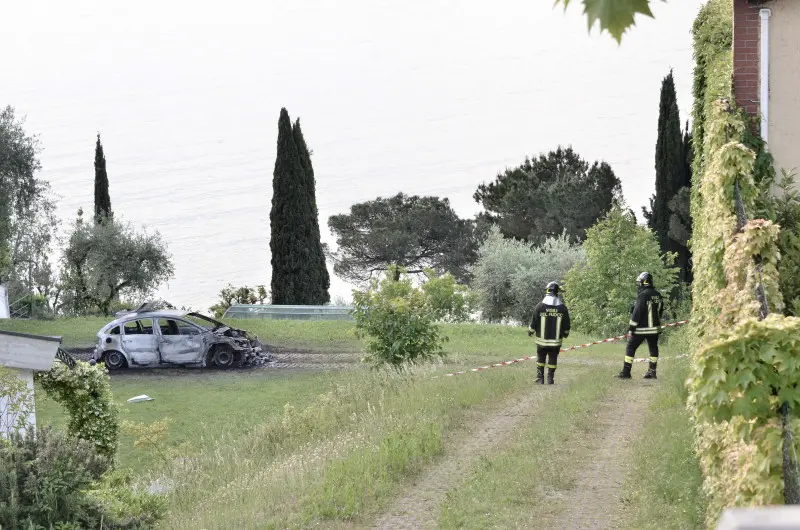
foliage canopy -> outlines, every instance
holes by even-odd
[[[547,238],[541,246],[533,247],[527,243],[503,237],[498,227],[493,227],[479,251],[479,257],[473,270],[474,278],[472,284],[477,306],[485,320],[494,322],[510,319],[525,323],[529,321],[534,308],[544,295],[545,286],[551,281],[563,282],[568,271],[583,258],[584,254],[580,246],[570,242],[566,234],[553,238]]]
[[[61,279],[63,291],[63,307],[66,313],[83,314],[95,311],[110,315],[112,303],[122,295],[132,296],[149,294],[163,282],[172,277],[174,270],[172,260],[165,243],[158,232],[135,231],[132,226],[116,218],[110,218],[102,223],[85,223],[80,212],[64,253]]]
[[[635,18],[636,14],[653,17],[650,5],[651,0],[582,0],[585,16],[586,14],[589,30],[598,22],[602,32],[606,31],[620,44],[623,34],[631,27],[635,25]],[[556,0],[556,4],[563,3],[565,10],[572,0]]]
[[[41,148],[37,138],[26,133],[23,120],[16,117],[13,107],[0,108],[0,283],[15,281],[21,285],[24,292],[36,291],[44,295],[49,295],[54,283],[51,264],[48,259],[55,236],[55,231],[59,223],[55,213],[55,203],[48,183],[35,176],[41,167],[39,159]]]
[[[527,159],[518,168],[508,169],[489,184],[481,184],[474,195],[475,201],[481,204],[485,210],[481,217],[499,226],[504,236],[527,241],[533,244],[541,244],[549,237],[558,236],[565,232],[574,241],[583,240],[587,229],[593,225],[621,198],[621,184],[609,165],[604,162],[595,162],[591,165],[577,154],[571,147],[560,148],[533,159]]]
[[[404,270],[392,265],[381,280],[373,277],[368,288],[362,291],[354,290],[353,294],[357,336],[366,340],[367,355],[362,359],[376,367],[388,366],[401,371],[406,365],[423,363],[444,355],[442,344],[448,339],[441,335],[439,328],[436,324],[436,313],[429,303],[424,290],[414,286],[411,277],[401,277]]]
[[[349,213],[331,216],[328,223],[339,250],[331,254],[335,273],[344,279],[358,283],[368,281],[373,273],[388,270],[393,263],[413,273],[421,273],[428,268],[432,269],[438,274],[451,273],[457,280],[464,282],[469,279],[468,268],[476,257],[477,244],[474,232],[474,224],[469,220],[460,219],[450,205],[449,200],[426,196],[410,196],[400,193],[392,197],[378,199],[352,205]]]
[[[585,333],[603,335],[617,335],[627,327],[631,307],[637,296],[636,278],[640,272],[647,271],[653,275],[655,287],[663,293],[669,293],[676,284],[678,269],[673,266],[674,254],[662,254],[654,234],[647,228],[636,224],[635,217],[615,206],[606,217],[589,230],[583,249],[587,257],[567,273],[565,287],[566,299],[575,327]]]
[[[322,305],[329,301],[330,279],[321,242],[315,190],[315,180],[310,153],[308,149],[298,119],[293,125],[286,109],[282,107],[278,123],[277,152],[273,175],[273,191],[270,218],[271,235],[270,242],[272,276],[271,283],[272,304]]]

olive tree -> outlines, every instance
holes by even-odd
[[[55,212],[55,201],[48,182],[37,177],[40,167],[39,154],[41,149],[38,139],[25,131],[23,119],[17,117],[12,106],[0,110],[0,283],[11,282],[12,290],[18,291],[16,295],[34,292],[49,297],[53,281],[52,269],[47,257],[51,253],[58,221]]]
[[[61,275],[63,304],[62,308],[66,313],[81,314],[96,312],[109,315],[112,304],[122,296],[139,296],[151,293],[163,282],[172,277],[174,270],[172,260],[165,243],[158,232],[137,231],[131,226],[114,217],[100,223],[85,223],[80,210],[64,254]]]
[[[473,271],[474,278],[472,283],[476,304],[485,320],[496,321],[511,319],[524,322],[529,319],[533,309],[543,296],[545,285],[551,281],[563,281],[566,274],[584,255],[580,246],[570,242],[566,232],[559,237],[546,238],[540,246],[533,246],[523,241],[504,238],[497,226],[491,228],[488,236],[479,250],[479,256]]]

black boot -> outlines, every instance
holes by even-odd
[[[554,384],[554,378],[555,368],[549,367],[548,366],[547,383],[547,384],[551,385]]]
[[[617,378],[624,379],[631,379],[631,370],[632,364],[628,363],[624,363],[623,369],[620,373],[616,375]]]
[[[537,366],[537,378],[535,383],[538,384],[544,384],[544,366]]]
[[[657,379],[657,373],[656,375],[657,367],[657,363],[650,362],[649,364],[649,368],[645,375],[644,374],[644,379]]]

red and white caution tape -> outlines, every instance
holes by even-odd
[[[460,371],[444,374],[445,377],[459,375],[472,372],[478,372],[493,368],[511,365],[530,360],[536,360],[538,356],[534,355],[484,366],[477,367],[469,370]],[[608,343],[612,343],[626,338],[627,334],[618,336],[561,349],[560,352],[565,352],[588,347],[599,344]],[[685,320],[667,324],[662,327],[673,327],[682,325],[688,323],[688,320]],[[636,361],[642,361],[650,359],[646,357]]]

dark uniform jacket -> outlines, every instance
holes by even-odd
[[[566,307],[560,299],[552,296],[548,296],[540,303],[535,307],[529,329],[535,336],[536,345],[546,348],[560,348],[562,343],[563,338],[568,337],[570,329],[570,322],[569,313]]]
[[[629,330],[636,335],[658,335],[663,329],[661,322],[661,318],[663,311],[663,300],[660,293],[655,289],[651,287],[646,287],[639,292],[636,302],[632,310],[629,325]]]

